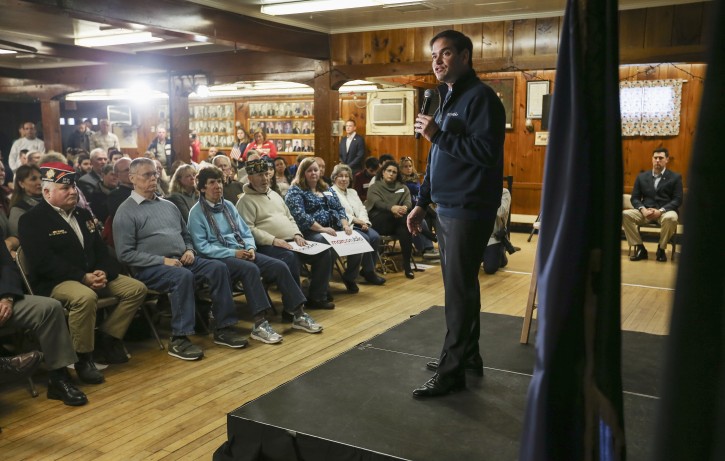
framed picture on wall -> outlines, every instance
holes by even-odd
[[[497,79],[484,80],[482,81],[493,89],[501,100],[505,108],[506,120],[506,129],[513,129],[514,96],[515,79],[511,78],[507,78],[503,79]]]
[[[549,80],[535,80],[527,82],[526,117],[530,119],[541,119],[543,114],[543,96],[549,93]]]

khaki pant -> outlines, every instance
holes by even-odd
[[[99,329],[114,338],[122,339],[137,310],[146,297],[147,290],[144,284],[130,277],[119,275],[116,279],[108,283],[104,289],[96,291],[77,281],[69,281],[63,282],[54,287],[50,296],[60,301],[69,312],[68,325],[75,351],[79,353],[85,353],[94,351],[94,332],[96,320],[96,311],[98,298],[114,296],[119,299],[119,304],[114,307]]]
[[[639,210],[635,209],[628,209],[623,211],[623,227],[627,241],[630,246],[639,245],[643,243],[640,234],[638,230],[638,226],[651,223],[651,221],[647,221]],[[659,243],[659,248],[665,249],[669,241],[676,231],[678,222],[678,214],[674,211],[667,211],[658,218],[658,222],[661,227]]]

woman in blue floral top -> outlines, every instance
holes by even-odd
[[[314,158],[308,157],[303,160],[297,171],[296,177],[285,198],[286,203],[299,228],[303,233],[305,239],[323,243],[328,243],[320,234],[324,233],[335,236],[340,229],[349,235],[354,232],[347,219],[345,211],[334,191],[320,177],[320,170]],[[343,281],[349,293],[357,293],[359,289],[356,283],[356,279],[362,265],[361,275],[371,284],[382,285],[386,280],[376,275],[372,252],[361,254],[348,255],[346,269],[343,275]]]

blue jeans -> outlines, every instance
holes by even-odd
[[[269,283],[276,283],[282,295],[282,299],[285,310],[291,313],[295,312],[306,300],[297,282],[284,262],[275,258],[257,252],[254,261],[243,260],[236,258],[226,258],[222,260],[227,266],[231,280],[240,280],[244,286],[245,296],[253,314],[257,315],[271,307],[263,284],[262,279]]]
[[[234,324],[238,321],[236,313],[230,285],[229,273],[225,264],[218,260],[206,259],[196,256],[192,264],[188,266],[178,267],[163,265],[150,266],[139,270],[136,274],[136,278],[142,282],[150,289],[169,294],[172,312],[171,327],[173,336],[182,336],[194,334],[195,314],[195,287],[197,283],[206,281],[209,285],[212,302],[212,310],[216,323],[216,328],[221,328]]]
[[[282,248],[270,245],[259,246],[257,252],[280,260],[286,264],[293,278],[299,287],[300,283],[300,268],[301,264],[310,264],[310,284],[308,294],[308,298],[315,301],[321,301],[325,300],[329,289],[329,283],[332,266],[332,258],[330,250],[324,251],[315,255],[308,255],[295,252]]]

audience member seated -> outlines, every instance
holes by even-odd
[[[242,159],[246,162],[249,150],[257,150],[261,156],[267,156],[274,159],[278,155],[275,143],[266,139],[266,134],[262,131],[256,131],[254,134],[254,140],[247,145],[243,154]]]
[[[363,170],[355,174],[353,183],[353,187],[356,191],[360,199],[364,202],[367,197],[367,191],[371,180],[375,175],[379,167],[379,160],[375,157],[368,157],[365,161]]]
[[[332,174],[332,179],[334,182],[333,189],[344,208],[349,222],[353,224],[354,229],[358,231],[368,242],[375,252],[379,252],[380,241],[380,237],[377,231],[373,229],[365,206],[358,196],[356,191],[349,187],[352,174],[350,167],[344,164],[339,164],[334,167]]]
[[[108,162],[108,156],[105,150],[100,148],[96,148],[91,151],[90,158],[92,168],[90,172],[80,177],[77,183],[78,187],[83,193],[86,198],[90,199],[95,193],[101,191],[99,186],[103,179],[103,169]]]
[[[630,257],[630,261],[637,261],[649,258],[638,230],[638,226],[650,223],[658,223],[661,227],[659,242],[656,254],[656,261],[668,261],[665,252],[667,244],[676,231],[678,220],[678,208],[682,204],[683,192],[682,175],[666,169],[669,157],[669,151],[665,148],[656,148],[653,153],[652,160],[653,168],[638,175],[635,181],[631,197],[633,209],[623,210],[623,227],[629,246],[635,246],[634,254]]]
[[[9,236],[18,237],[18,223],[22,215],[42,201],[42,196],[41,173],[38,166],[25,164],[19,167],[15,172],[15,185],[14,192],[10,201],[9,228]]]
[[[285,201],[300,230],[302,230],[305,239],[327,244],[321,233],[336,236],[339,229],[349,235],[353,234],[353,230],[348,221],[345,211],[336,195],[320,177],[319,166],[314,158],[306,158],[301,163],[294,181],[287,194]],[[348,292],[356,294],[359,290],[356,280],[362,264],[362,275],[370,284],[381,285],[386,281],[375,273],[375,265],[372,252],[361,254],[355,254],[347,256],[347,264],[342,278]]]
[[[92,171],[93,167],[90,160],[89,154],[85,153],[80,153],[75,158],[75,163],[77,175],[78,179],[79,178],[86,174],[90,173]]]
[[[187,222],[190,210],[199,201],[199,194],[196,188],[195,182],[197,173],[193,166],[185,164],[177,168],[171,180],[170,189],[170,194],[165,198],[178,207],[185,224]]]
[[[242,283],[247,303],[254,317],[254,327],[251,333],[251,338],[266,343],[274,344],[282,341],[282,337],[274,330],[266,319],[266,314],[272,309],[261,278],[269,283],[276,283],[281,293],[285,311],[293,317],[293,328],[301,329],[310,333],[319,333],[323,328],[302,310],[306,300],[285,263],[272,257],[257,253],[254,238],[233,204],[223,198],[223,172],[214,166],[200,170],[198,177],[198,187],[202,197],[191,210],[188,227],[194,246],[198,253],[205,257],[221,261],[227,266],[231,279]]]
[[[6,174],[4,165],[0,161],[0,238],[3,239],[5,244],[13,259],[15,259],[15,252],[19,245],[18,237],[10,235],[9,212],[10,214],[10,197],[12,193],[12,189],[5,185]]]
[[[308,255],[291,251],[292,246],[288,243],[293,241],[298,245],[303,246],[307,244],[295,221],[281,196],[270,189],[270,178],[267,173],[265,160],[255,160],[246,162],[246,167],[249,183],[244,185],[244,193],[235,206],[249,227],[254,238],[259,253],[282,260],[288,267],[298,286],[300,285],[300,264],[310,264],[310,282],[306,306],[311,309],[334,309],[334,304],[330,301],[329,282],[332,266],[332,257],[329,249],[315,255]]]
[[[286,161],[283,157],[279,157],[274,160],[274,174],[275,182],[279,190],[280,195],[283,197],[285,196],[291,184],[292,180],[292,176],[289,172],[287,166]]]
[[[303,154],[298,154],[300,155],[297,155],[295,164],[289,166],[288,171],[290,178],[290,185],[296,174],[296,172],[299,167],[299,166],[303,159],[308,157],[307,156]]]
[[[243,192],[242,184],[236,180],[236,175],[231,163],[231,161],[225,154],[218,154],[212,159],[212,164],[223,171],[224,176],[223,180],[224,180],[223,188],[224,194],[224,199],[229,201],[234,205],[238,200]]]
[[[97,189],[88,199],[94,215],[101,223],[106,223],[105,222],[109,215],[108,204],[108,198],[110,194],[118,185],[118,179],[114,170],[114,166],[110,164],[106,164],[103,168],[102,173],[102,180],[98,185]]]
[[[400,162],[401,181],[407,186],[411,194],[412,208],[416,207],[417,198],[419,194],[420,186],[419,178],[414,166],[413,161],[411,157],[403,157]],[[424,259],[439,259],[440,257],[438,250],[436,250],[433,243],[434,239],[426,220],[421,223],[422,231],[413,237],[413,245],[422,255]]]
[[[483,255],[482,265],[483,269],[486,274],[494,274],[498,269],[507,266],[508,260],[506,255],[507,247],[512,247],[507,236],[507,225],[511,202],[511,195],[508,189],[503,188],[501,204],[498,210],[493,230]]]
[[[32,151],[27,154],[27,164],[30,165],[38,165],[38,167],[41,163],[41,159],[43,155],[43,152],[37,151]]]
[[[314,157],[315,160],[318,165],[319,169],[319,176],[320,180],[324,181],[326,184],[331,186],[333,184],[331,179],[327,176],[325,176],[326,167],[324,159],[320,157]]]
[[[376,182],[369,188],[366,206],[374,228],[382,235],[389,235],[397,237],[401,247],[405,277],[411,279],[415,278],[411,267],[412,245],[412,236],[407,227],[406,220],[412,204],[410,191],[402,182],[398,165],[395,161],[390,160],[383,163],[376,177]]]
[[[194,334],[195,316],[195,288],[199,282],[206,282],[209,286],[212,302],[212,309],[216,324],[214,343],[240,349],[248,344],[245,338],[231,327],[237,320],[227,267],[220,261],[207,259],[196,256],[191,239],[178,208],[168,201],[158,197],[156,191],[159,174],[153,161],[146,158],[136,158],[130,164],[130,179],[134,186],[132,194],[118,209],[113,221],[113,230],[117,256],[134,271],[136,278],[146,284],[149,289],[169,293],[172,313],[171,325],[172,333],[168,346],[168,355],[185,360],[197,360],[203,356],[203,349],[191,343],[187,336]]]
[[[158,176],[156,194],[161,197],[166,197],[169,193],[170,179],[165,170],[162,164],[158,159],[153,159],[154,163]]]
[[[118,208],[130,195],[133,189],[133,185],[130,181],[129,175],[129,171],[131,160],[130,158],[123,157],[116,162],[113,166],[114,173],[117,175],[118,187],[110,192],[107,199],[107,204],[109,216],[112,219]]]
[[[43,353],[44,360],[49,372],[47,398],[63,401],[66,405],[79,406],[87,403],[87,396],[73,385],[67,366],[78,362],[66,323],[63,307],[59,301],[48,297],[24,295],[19,271],[6,248],[0,244],[0,327],[8,326],[32,331]]]
[[[37,293],[58,299],[69,311],[68,323],[74,347],[79,359],[74,366],[81,380],[90,384],[98,384],[104,381],[103,375],[97,370],[93,360],[97,302],[98,298],[114,296],[120,301],[99,327],[99,351],[106,363],[123,363],[128,361],[122,339],[131,321],[146,295],[146,287],[136,280],[119,274],[119,267],[102,240],[93,218],[87,211],[76,206],[78,197],[74,182],[76,173],[69,165],[58,162],[42,164],[43,190],[44,200],[21,218],[19,228],[20,240],[28,259],[31,283]]]

